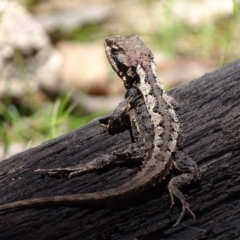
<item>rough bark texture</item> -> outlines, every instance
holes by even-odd
[[[176,88],[169,93],[179,102],[179,117],[185,137],[184,149],[201,166],[202,176],[200,181],[182,189],[197,216],[195,223],[187,213],[178,227],[172,227],[180,212],[180,204],[176,204],[171,211],[169,208],[170,200],[166,187],[172,172],[165,181],[147,191],[132,198],[98,206],[42,208],[10,211],[0,213],[0,239],[116,239],[240,239],[240,233],[240,149],[240,61],[236,61],[219,70]],[[0,204],[22,199],[44,196],[81,193],[85,192],[96,191],[118,186],[132,177],[138,169],[139,165],[129,164],[115,164],[103,170],[70,179],[58,177],[50,177],[33,174],[33,170],[40,168],[48,168],[73,165],[89,161],[100,154],[104,154],[129,143],[131,139],[129,129],[111,136],[103,131],[98,119],[87,126],[16,155],[0,163]],[[103,118],[101,122],[106,122],[107,118]]]

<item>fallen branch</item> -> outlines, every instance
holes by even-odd
[[[186,214],[181,224],[177,227],[172,227],[178,216],[182,206],[177,204],[170,210],[170,201],[166,187],[169,179],[147,191],[132,198],[115,202],[109,205],[69,207],[56,207],[40,208],[4,212],[0,213],[0,239],[129,239],[238,239],[240,232],[240,213],[239,209],[240,189],[240,163],[239,149],[240,143],[240,61],[236,61],[221,69],[186,84],[180,86],[169,92],[179,103],[178,115],[185,136],[184,149],[201,166],[202,176],[200,181],[182,189],[198,219],[195,222]],[[34,169],[62,167],[90,161],[97,156],[110,152],[131,142],[130,134],[128,129],[118,134],[110,135],[102,130],[99,122],[106,123],[107,117],[95,121],[82,128],[47,142],[41,145],[18,154],[0,163],[0,204],[29,198],[99,191],[118,186],[132,177],[138,170],[139,165],[131,164],[114,164],[106,169],[69,179],[58,177],[50,177],[33,174]]]

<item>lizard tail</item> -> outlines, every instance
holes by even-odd
[[[77,206],[98,204],[101,203],[108,202],[117,198],[121,198],[121,196],[127,194],[128,196],[133,195],[135,193],[134,189],[129,189],[127,190],[120,187],[119,189],[111,189],[104,191],[100,192],[86,193],[81,194],[69,195],[55,196],[34,198],[30,199],[17,201],[0,205],[0,212],[8,210],[26,209],[30,208],[41,207],[46,207],[69,206]]]
[[[0,211],[21,209],[25,209],[39,207],[46,207],[69,206],[73,206],[92,205],[101,203],[110,202],[117,199],[118,200],[124,199],[124,198],[133,196],[144,190],[148,184],[153,183],[153,181],[162,179],[165,174],[159,174],[158,178],[153,170],[150,177],[146,178],[146,173],[149,169],[148,168],[143,171],[137,174],[134,178],[129,181],[118,187],[103,191],[88,193],[70,195],[66,195],[43,197],[35,198],[17,201],[0,205]],[[171,165],[171,161],[164,165],[164,171],[169,169]]]
[[[11,210],[21,209],[25,209],[39,207],[47,207],[66,206],[64,205],[70,206],[74,206],[86,204],[92,204],[96,202],[97,203],[101,202],[103,200],[93,193],[90,193],[86,194],[82,194],[72,195],[60,196],[46,197],[34,198],[25,200],[15,201],[11,203],[8,203],[0,205],[0,211]]]

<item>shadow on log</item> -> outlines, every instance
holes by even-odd
[[[178,227],[172,227],[181,211],[181,204],[177,204],[170,210],[170,200],[167,189],[167,185],[170,175],[175,173],[170,173],[166,180],[154,187],[134,197],[123,200],[96,206],[73,206],[37,208],[2,212],[0,214],[0,239],[113,239],[240,239],[240,233],[240,127],[240,61],[236,61],[214,72],[186,84],[180,86],[169,92],[179,103],[178,115],[185,136],[184,149],[201,167],[202,177],[200,181],[182,189],[197,217],[195,223],[187,213]],[[48,196],[72,194],[99,191],[118,186],[132,177],[139,170],[139,165],[115,164],[99,171],[68,179],[61,177],[50,177],[33,174],[34,169],[61,167],[87,162],[102,154],[110,152],[131,142],[130,133],[127,129],[123,132],[111,135],[103,131],[99,121],[106,122],[107,117],[93,122],[82,128],[70,133],[44,143],[39,146],[20,153],[0,163],[0,204],[23,199]]]

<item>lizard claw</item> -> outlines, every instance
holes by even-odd
[[[73,176],[77,174],[76,172],[78,171],[75,171],[68,174],[68,179],[72,178]]]
[[[173,225],[174,227],[178,225],[181,221],[186,211],[187,209],[188,211],[191,215],[194,221],[196,220],[196,216],[195,215],[190,208],[190,205],[186,202],[182,202],[182,210],[180,215],[175,224]]]
[[[107,130],[108,130],[108,126],[110,125],[107,124],[101,124],[101,126]]]
[[[35,172],[33,173],[40,174],[45,174],[52,173],[43,169],[38,169],[33,171]]]

